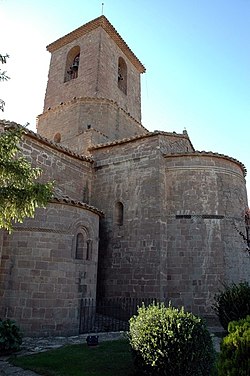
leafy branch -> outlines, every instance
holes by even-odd
[[[0,68],[0,81],[6,81],[10,79],[11,78],[6,75],[6,71],[2,71]],[[7,60],[8,57],[9,59],[9,55],[7,54],[4,55],[0,54],[0,61],[2,64],[6,64]],[[3,111],[4,111],[5,102],[1,99],[0,100],[0,110]]]
[[[21,153],[19,145],[25,132],[24,128],[18,127],[13,128],[7,128],[4,132],[0,133],[0,228],[7,229],[10,233],[13,227],[13,222],[22,222],[27,217],[33,217],[36,207],[44,207],[52,197],[53,183],[49,182],[45,184],[35,181],[41,176],[42,170],[38,168],[33,168]]]
[[[8,54],[2,55],[0,53],[0,61],[3,65],[4,64],[7,62],[7,58],[9,58],[9,55]]]
[[[233,225],[237,232],[242,238],[245,244],[246,244],[246,248],[245,250],[250,256],[250,209],[246,209],[244,213],[245,231],[246,231],[245,234],[241,231],[240,231],[235,222],[233,222]]]

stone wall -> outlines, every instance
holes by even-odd
[[[150,134],[141,124],[140,74],[146,70],[105,17],[101,16],[48,46],[52,53],[43,114],[38,117],[38,131],[43,137],[28,131],[22,143],[22,151],[33,165],[42,169],[41,181],[54,180],[56,197],[46,208],[37,210],[34,219],[26,219],[23,224],[16,225],[13,234],[0,233],[0,318],[14,318],[26,335],[69,335],[78,333],[80,321],[80,303],[83,298],[96,298],[96,287],[99,297],[121,297],[154,298],[172,301],[173,305],[183,305],[189,310],[200,315],[211,316],[211,306],[214,294],[219,290],[223,282],[249,280],[250,259],[244,251],[245,246],[238,232],[244,230],[243,213],[247,206],[244,167],[237,161],[222,155],[195,151],[185,131],[181,134],[156,131]],[[77,77],[70,80],[65,79],[70,57],[74,58],[80,50],[80,58]],[[118,79],[118,63],[127,73],[127,86]],[[100,209],[104,212],[99,228]]]
[[[101,30],[100,37],[100,53],[98,85],[98,97],[108,98],[118,103],[118,106],[123,109],[139,122],[141,121],[141,96],[140,77],[140,73],[109,35],[103,30]],[[123,58],[127,66],[127,94],[118,88],[118,62],[119,56]]]
[[[92,133],[91,142],[92,145],[105,142],[134,136],[134,135],[147,133],[147,131],[143,126],[130,116],[113,101],[103,99],[85,98],[78,98],[47,111],[38,117],[38,123],[37,128],[39,133],[50,140],[54,140],[55,135],[60,133],[61,137],[61,144],[70,148],[78,153],[87,154],[87,150],[90,145],[88,136],[84,137],[81,135],[92,130],[96,133]],[[79,144],[78,136],[79,134],[82,142]]]
[[[84,140],[81,148],[75,144],[75,137],[84,132],[90,127],[101,133],[111,141],[139,134],[145,133],[146,129],[140,124],[141,118],[140,72],[114,40],[102,27],[97,27],[89,32],[59,47],[52,52],[43,114],[38,116],[37,127],[38,133],[52,141],[60,133],[61,143],[82,153],[87,153],[88,139]],[[67,56],[74,47],[80,50],[80,58],[77,78],[65,82],[65,75]],[[126,83],[127,81],[127,93],[120,89],[118,82],[118,65],[119,57],[123,59],[127,68]],[[92,144],[97,144],[100,139],[100,134],[92,134]]]
[[[51,145],[47,143],[35,136],[26,136],[22,145],[22,149],[25,156],[33,165],[42,169],[41,181],[55,181],[55,187],[58,188],[62,195],[67,195],[74,199],[88,203],[91,192],[92,182],[92,164],[91,159],[83,158],[76,156],[72,153],[62,148]]]
[[[91,124],[96,123],[97,119],[92,110],[91,116],[87,116],[86,120],[84,116],[79,116],[79,110],[75,109],[74,102],[65,113],[65,108],[61,111],[56,107],[69,102],[76,98],[104,98],[117,104],[117,106],[127,113],[128,123],[130,115],[135,120],[134,124],[136,127],[136,122],[140,123],[141,119],[140,73],[108,34],[100,27],[96,29],[54,51],[51,56],[51,60],[47,87],[44,108],[45,117],[40,115],[37,129],[40,134],[51,139],[50,130],[48,124],[55,129],[60,125],[68,124],[69,137],[72,133],[77,133],[79,126],[79,121],[84,121],[80,125],[86,127],[85,120]],[[80,61],[77,78],[64,82],[66,61],[69,52],[74,46],[79,46],[80,50]],[[127,66],[127,95],[118,86],[118,62],[119,57],[123,58]],[[113,133],[114,123],[112,120],[109,124],[109,126]],[[100,107],[97,112],[99,117],[99,121],[103,120],[100,111]],[[64,111],[65,121],[60,115]],[[86,103],[86,110],[83,111],[88,114],[88,107]],[[102,125],[107,121],[104,117]],[[96,128],[99,130],[106,134],[102,129]],[[116,138],[123,138],[122,134]],[[62,126],[62,134],[65,134]],[[79,108],[83,109],[83,105]],[[53,108],[57,108],[56,112]],[[108,127],[108,123],[104,126]]]
[[[244,245],[233,225],[235,219],[240,229],[244,229],[242,210],[247,205],[244,169],[240,163],[230,158],[211,153],[194,153],[189,140],[185,135],[162,134],[158,132],[136,140],[91,150],[96,163],[96,177],[93,193],[93,199],[96,206],[105,211],[106,216],[101,225],[101,250],[100,255],[99,294],[107,296],[152,297],[170,300],[176,305],[183,305],[189,310],[202,315],[210,315],[213,296],[221,287],[221,283],[248,278],[249,258],[244,252]],[[116,202],[122,202],[124,209],[122,225],[116,223]]]
[[[55,145],[29,131],[21,144],[23,155],[36,167],[41,168],[42,172],[41,181],[55,181],[56,202],[48,204],[47,209],[40,209],[36,210],[34,219],[26,219],[23,224],[16,225],[13,233],[9,235],[0,231],[0,317],[6,317],[15,319],[21,327],[25,335],[58,335],[79,334],[80,304],[82,298],[90,297],[95,299],[96,293],[99,229],[99,212],[95,209],[77,201],[89,203],[91,194],[93,174],[93,159],[81,157],[66,149]],[[77,236],[79,232],[85,237],[82,246],[86,255],[81,258],[76,259]]]
[[[160,211],[158,163],[159,159],[158,141],[157,136],[128,143],[97,149],[92,151],[96,164],[96,176],[93,193],[93,204],[105,211],[105,219],[101,224],[99,266],[99,294],[103,296],[144,297],[159,296],[159,251],[160,247],[159,226]],[[117,223],[115,209],[117,201],[122,203],[124,209],[123,214],[123,225]]]
[[[51,54],[51,59],[46,93],[45,97],[44,108],[45,112],[50,107],[52,108],[58,105],[62,102],[66,102],[71,100],[75,97],[95,97],[97,88],[99,47],[100,35],[100,27],[87,34],[83,38],[79,38],[58,49]],[[80,60],[78,74],[78,78],[65,82],[65,71],[68,52],[75,46],[80,46]]]
[[[93,204],[105,212],[105,218],[101,224],[101,236],[99,288],[99,294],[107,296],[152,297],[162,297],[161,280],[162,276],[160,272],[162,259],[162,253],[166,254],[167,250],[166,237],[166,221],[162,214],[163,210],[162,201],[164,185],[164,174],[160,167],[164,162],[161,148],[165,151],[170,148],[176,152],[185,151],[187,147],[191,148],[190,141],[186,135],[162,134],[158,132],[129,142],[122,142],[111,146],[91,149],[95,161],[96,175],[93,192]],[[122,226],[116,223],[116,202],[121,202],[124,209]]]
[[[79,333],[80,310],[81,298],[90,297],[95,300],[97,271],[99,218],[97,214],[85,209],[60,203],[50,203],[46,209],[37,209],[34,219],[26,219],[23,224],[15,226],[14,232],[10,235],[5,234],[4,239],[0,272],[0,317],[15,319],[20,326],[25,335],[37,336],[56,335],[71,335]],[[91,245],[90,253],[87,258],[76,259],[76,241],[77,233],[83,229],[86,233]]]
[[[234,227],[234,222],[244,231],[243,209],[247,204],[245,181],[241,166],[228,158],[209,153],[198,153],[192,156],[165,156],[165,194],[162,198],[165,211],[164,215],[167,220],[167,251],[164,270],[165,276],[165,295],[176,305],[184,304],[192,312],[203,315],[211,314],[211,305],[213,301],[214,294],[222,287],[222,283],[233,281],[237,283],[242,279],[249,278],[246,273],[250,266],[250,260],[244,252],[244,245],[241,238]]]

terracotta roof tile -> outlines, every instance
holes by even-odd
[[[66,195],[62,194],[61,190],[59,188],[55,188],[52,200],[51,201],[51,202],[65,204],[82,208],[93,212],[99,215],[100,216],[104,216],[104,212],[100,210],[95,207],[88,204],[84,202],[73,199]]]
[[[189,139],[189,138],[187,134],[188,133],[178,134],[174,132],[155,131],[153,132],[149,132],[138,135],[133,136],[129,138],[124,138],[120,140],[102,144],[98,144],[90,147],[87,149],[90,151],[94,150],[111,146],[114,146],[129,142],[135,141],[143,138],[155,136],[159,135],[170,136],[176,137]]]
[[[92,158],[78,154],[67,148],[57,143],[55,143],[40,135],[28,129],[17,123],[4,120],[2,121],[1,119],[0,123],[7,129],[7,128],[16,127],[23,128],[24,131],[27,136],[37,140],[42,143],[47,145],[63,153],[71,156],[78,159],[92,163],[95,161]]]
[[[73,31],[53,42],[46,47],[49,52],[53,52],[65,45],[86,34],[99,27],[102,27],[114,41],[127,57],[133,64],[138,70],[140,73],[144,73],[146,70],[138,58],[137,58],[129,47],[106,17],[103,15],[87,23]]]

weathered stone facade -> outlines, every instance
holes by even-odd
[[[79,309],[82,296],[95,298],[96,294],[97,261],[98,255],[98,240],[95,235],[98,231],[98,216],[94,213],[83,208],[67,204],[62,201],[48,204],[47,210],[41,209],[37,210],[35,218],[26,220],[22,225],[16,226],[13,235],[9,236],[5,234],[3,241],[3,248],[1,266],[1,317],[14,317],[16,321],[20,323],[24,332],[29,334],[38,333],[46,335],[63,334],[71,335],[79,331]],[[91,253],[88,260],[76,259],[75,254],[75,248],[76,236],[82,229],[87,232],[88,239],[91,243]]]
[[[12,235],[0,232],[1,273],[0,278],[0,316],[16,319],[25,333],[34,335],[73,334],[78,333],[80,304],[82,298],[119,297],[130,297],[168,299],[175,305],[183,305],[192,312],[210,317],[213,297],[223,282],[249,280],[250,257],[244,251],[245,245],[237,229],[244,232],[244,210],[248,207],[245,180],[246,168],[235,159],[216,153],[195,151],[186,131],[180,134],[157,131],[149,132],[141,125],[140,90],[140,74],[146,70],[106,18],[101,16],[48,46],[52,55],[44,111],[38,118],[38,134],[28,131],[21,148],[31,163],[43,169],[43,180],[55,180],[55,198],[46,209],[38,209],[34,218],[16,226]]]
[[[216,154],[194,152],[186,134],[178,135],[156,132],[135,140],[111,146],[100,146],[91,150],[96,161],[97,176],[94,186],[94,206],[101,207],[105,214],[103,221],[105,236],[101,243],[100,264],[105,266],[100,272],[99,279],[110,281],[99,290],[100,295],[115,296],[120,295],[130,297],[136,296],[167,298],[177,305],[183,304],[195,313],[210,315],[212,299],[222,281],[249,279],[249,258],[240,250],[243,246],[240,238],[234,227],[234,222],[240,223],[242,216],[242,203],[246,203],[245,183],[242,166],[230,158]],[[124,219],[122,227],[115,223],[115,202],[122,202],[124,209]]]

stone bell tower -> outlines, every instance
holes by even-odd
[[[38,133],[53,141],[68,147],[78,153],[86,153],[90,145],[108,142],[148,132],[141,124],[141,101],[140,74],[145,72],[145,68],[110,23],[105,16],[100,16],[47,46],[47,50],[51,53],[51,60],[43,114],[38,116],[37,127]]]

